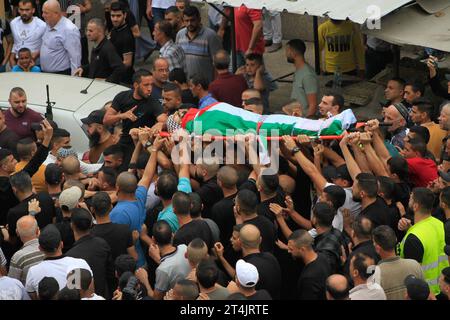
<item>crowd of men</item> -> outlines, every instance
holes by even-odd
[[[251,136],[239,136],[244,142],[244,163],[226,161],[215,154],[192,162],[174,160],[174,149],[190,137],[176,138],[159,134],[168,130],[179,110],[207,107],[216,102],[225,102],[263,116],[270,114],[269,94],[277,88],[262,58],[266,45],[277,51],[281,40],[263,41],[263,12],[242,6],[235,9],[238,71],[231,74],[225,18],[207,28],[201,21],[200,9],[183,1],[147,1],[147,10],[140,10],[151,23],[154,49],[160,53],[151,70],[134,70],[137,47],[146,45],[134,12],[134,1],[106,1],[105,21],[96,18],[86,21],[85,14],[93,7],[90,0],[70,1],[81,9],[81,26],[77,26],[64,16],[66,1],[48,0],[36,7],[33,0],[20,0],[13,8],[20,14],[9,23],[8,48],[0,61],[9,63],[13,72],[48,72],[102,79],[129,86],[129,90],[120,93],[81,120],[90,139],[87,151],[71,148],[71,134],[59,123],[47,120],[27,106],[27,92],[20,87],[11,88],[8,109],[0,115],[0,299],[117,300],[257,300],[280,299],[320,300],[444,300],[450,298],[450,139],[450,76],[447,88],[441,84],[435,57],[428,58],[429,84],[435,96],[445,100],[438,106],[424,97],[426,83],[393,78],[387,84],[381,119],[364,119],[363,126],[344,133],[341,139],[324,141],[305,136],[281,136],[278,152],[279,164],[277,172],[251,160]],[[320,96],[318,78],[313,68],[305,62],[306,43],[296,38],[287,42],[285,56],[296,67],[291,96],[294,102],[281,108],[283,114],[319,119],[335,116],[345,108],[344,96],[331,91]],[[339,72],[363,76],[384,68],[383,63],[374,64],[375,49],[366,52],[356,36],[339,50],[327,33],[358,32],[350,22],[329,20],[320,27],[321,47],[325,52],[324,74]],[[206,139],[192,148],[206,149],[212,139]],[[88,60],[87,40],[95,43]],[[181,157],[193,158],[181,147]],[[275,14],[266,13],[273,21]]]

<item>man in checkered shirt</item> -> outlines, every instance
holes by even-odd
[[[175,44],[172,39],[172,35],[174,31],[172,25],[167,21],[163,20],[156,23],[153,34],[155,40],[161,47],[160,52],[160,56],[165,58],[169,63],[169,69],[170,71],[176,68],[180,68],[185,70],[185,54],[183,50],[179,45]]]

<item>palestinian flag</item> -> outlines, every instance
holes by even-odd
[[[357,121],[351,109],[345,110],[339,114],[328,119],[314,120],[279,114],[269,115],[259,115],[241,108],[238,108],[226,103],[219,102],[206,107],[200,110],[196,109],[190,109],[185,115],[182,120],[181,126],[189,132],[197,135],[201,135],[207,132],[212,135],[226,136],[240,133],[244,134],[250,131],[252,131],[263,136],[274,136],[289,135],[293,136],[303,134],[310,136],[327,135],[339,135],[351,125]]]

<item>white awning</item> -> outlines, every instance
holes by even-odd
[[[433,48],[445,51],[450,53],[450,9],[449,2],[447,2],[447,8],[436,12],[435,14],[429,14],[417,5],[403,8],[396,12],[381,19],[381,29],[377,30],[368,30],[365,26],[363,30],[364,33],[394,44],[401,45],[407,44]]]
[[[414,1],[410,0],[298,0],[294,1],[284,0],[199,0],[192,0],[195,2],[207,2],[219,5],[226,5],[234,7],[238,7],[244,4],[249,8],[260,9],[265,8],[269,10],[281,12],[286,11],[290,13],[323,17],[327,17],[338,20],[342,20],[349,19],[354,22],[362,24],[368,20],[378,17],[383,17],[406,4]]]

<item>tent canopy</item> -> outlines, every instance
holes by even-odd
[[[402,8],[397,12],[387,16],[381,20],[381,29],[377,30],[369,30],[365,26],[363,30],[364,33],[394,44],[401,45],[407,44],[433,48],[445,51],[450,53],[450,6],[443,10],[438,11],[434,14],[428,14],[418,5]]]
[[[362,24],[369,19],[374,19],[378,11],[381,18],[386,15],[408,3],[413,2],[412,0],[296,0],[292,1],[286,0],[205,0],[193,0],[196,2],[202,2],[206,1],[218,5],[226,5],[234,7],[238,7],[244,4],[249,8],[260,9],[265,8],[268,10],[281,12],[285,11],[296,14],[317,16],[324,17],[329,17],[333,19],[342,20],[349,19],[354,22]]]

